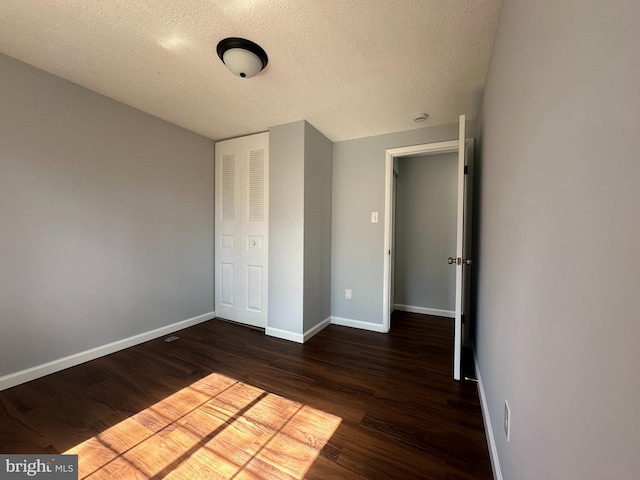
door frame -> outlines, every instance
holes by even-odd
[[[394,158],[399,158],[420,155],[433,155],[437,154],[458,152],[459,144],[458,140],[447,141],[387,149],[386,153],[385,176],[385,208],[383,264],[383,332],[388,332],[390,328],[390,323],[391,307],[390,303],[391,289],[391,257],[393,213],[392,209],[393,169]]]
[[[448,141],[438,142],[386,149],[385,180],[385,206],[383,268],[383,332],[387,333],[390,329],[391,303],[391,257],[393,215],[393,170],[394,158],[399,158],[420,155],[434,155],[448,153],[458,153],[460,144],[458,139]],[[469,161],[472,163],[474,138],[465,138],[465,146],[470,157]],[[463,299],[463,313],[465,303]]]

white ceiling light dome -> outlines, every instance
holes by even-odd
[[[266,53],[260,46],[253,42],[248,40],[236,37],[229,37],[219,42],[217,46],[217,54],[230,71],[237,76],[244,78],[250,78],[261,72],[266,66],[268,62],[268,58]]]

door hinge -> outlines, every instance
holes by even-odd
[[[465,175],[468,174],[468,167],[466,164],[464,167],[464,173]]]

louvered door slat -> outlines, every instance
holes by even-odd
[[[252,150],[249,152],[248,185],[249,196],[248,197],[248,217],[249,221],[255,221],[262,222],[264,218],[264,149]]]

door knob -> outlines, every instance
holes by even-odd
[[[473,263],[472,259],[464,259],[463,262],[467,265],[471,265]]]
[[[456,258],[452,257],[448,257],[448,264],[455,264],[456,262]]]

